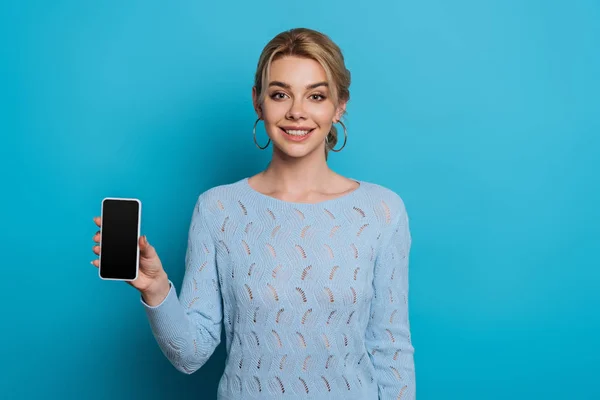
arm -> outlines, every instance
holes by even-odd
[[[201,195],[195,205],[189,229],[187,250],[185,258],[186,269],[179,298],[171,281],[168,294],[160,304],[152,307],[140,298],[148,317],[153,334],[163,353],[177,370],[190,375],[204,365],[220,342],[222,314],[221,296],[216,263],[216,249],[204,216],[205,211]]]
[[[373,282],[374,296],[371,305],[371,312],[366,334],[366,341],[367,349],[375,370],[375,377],[379,390],[379,398],[384,400],[393,399],[414,399],[416,390],[415,382],[414,349],[411,343],[408,310],[408,263],[411,239],[406,211],[402,202],[392,229],[375,262]]]

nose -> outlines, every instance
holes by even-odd
[[[305,118],[305,112],[303,108],[303,104],[302,99],[296,99],[292,101],[290,108],[286,114],[286,118],[293,120],[297,120],[303,118]]]

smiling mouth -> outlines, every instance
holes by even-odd
[[[316,128],[305,130],[288,129],[280,128],[282,131],[288,135],[296,137],[302,137],[306,136],[312,132]]]

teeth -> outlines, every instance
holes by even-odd
[[[309,133],[309,131],[307,130],[286,130],[286,133],[290,135],[299,136],[303,136]]]

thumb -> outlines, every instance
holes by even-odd
[[[145,235],[140,238],[140,254],[146,258],[150,258],[155,254],[155,250],[152,245],[151,246],[147,240],[147,236]]]

